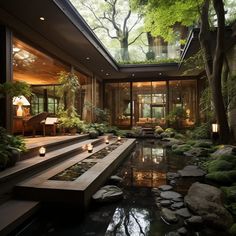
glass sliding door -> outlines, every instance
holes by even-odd
[[[105,94],[104,107],[110,111],[110,116],[111,114],[110,120],[111,118],[110,123],[119,127],[123,128],[130,127],[131,125],[131,105],[130,88],[130,84],[129,82],[127,83],[106,83],[105,88]]]
[[[166,109],[166,82],[159,81],[157,82],[139,82],[133,83],[133,94],[134,116],[134,125],[143,126],[164,125],[165,123]]]

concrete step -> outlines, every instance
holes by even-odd
[[[31,216],[38,210],[40,205],[39,202],[35,201],[12,200],[9,200],[0,206],[0,213],[1,217],[0,218],[0,235],[3,236],[7,235],[20,225],[27,219]]]

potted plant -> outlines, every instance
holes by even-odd
[[[82,132],[84,127],[84,123],[79,117],[75,111],[69,115],[67,111],[62,111],[59,116],[59,124],[62,128],[67,129],[68,129],[71,134],[73,135],[77,133],[78,132]]]

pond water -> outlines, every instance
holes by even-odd
[[[54,235],[101,236],[109,236],[113,235],[120,236],[126,235],[131,236],[138,236],[142,235],[149,236],[162,236],[171,231],[180,228],[183,222],[180,220],[177,224],[169,225],[163,222],[160,216],[160,212],[157,207],[155,201],[155,196],[151,189],[168,183],[166,175],[167,172],[175,172],[181,169],[188,164],[191,164],[195,161],[188,157],[171,155],[157,140],[148,140],[138,141],[135,150],[126,159],[114,174],[121,176],[124,180],[121,186],[124,192],[124,199],[116,203],[108,204],[92,205],[90,210],[85,216],[81,217],[78,209],[70,209],[66,210],[60,206],[45,206],[38,215],[29,221],[27,225],[13,235],[25,236],[26,235]],[[196,179],[188,179],[187,180],[181,179],[177,180],[174,190],[185,195],[188,188]]]

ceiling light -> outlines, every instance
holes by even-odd
[[[159,72],[160,77],[162,74],[162,72]]]
[[[45,19],[45,18],[41,16],[39,19],[42,21],[46,20]]]
[[[103,68],[102,70],[101,68],[101,72],[104,72]]]
[[[136,75],[133,73],[132,76],[133,77]]]
[[[86,57],[86,60],[90,60],[90,57]]]
[[[109,73],[106,73],[106,76],[109,76]]]

